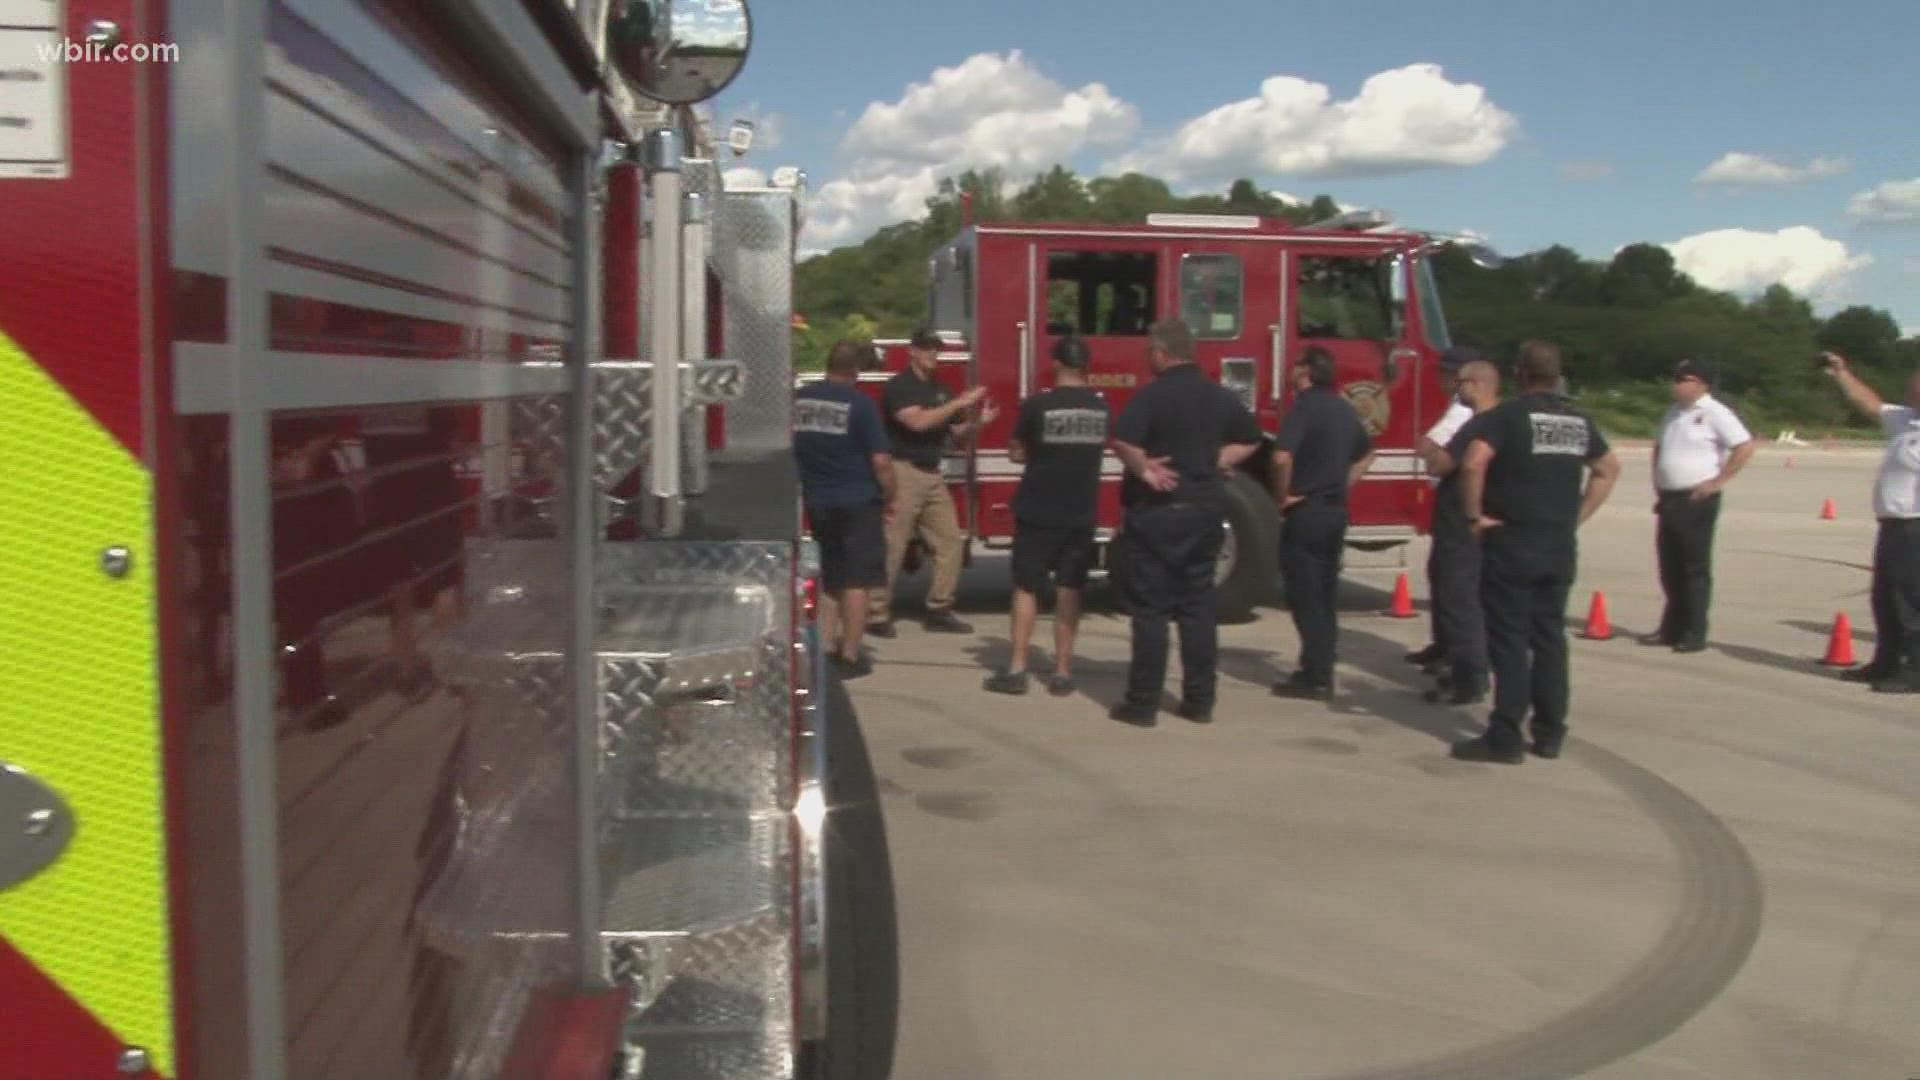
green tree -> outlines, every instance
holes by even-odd
[[[1605,303],[1626,307],[1653,307],[1667,300],[1682,297],[1693,290],[1693,282],[1678,270],[1671,252],[1658,244],[1636,243],[1622,248],[1611,261],[1601,279],[1601,298]]]
[[[1057,164],[1048,172],[1038,176],[1014,197],[1011,215],[1018,220],[1034,222],[1075,222],[1087,220],[1093,216],[1094,203],[1086,185],[1076,174]]]

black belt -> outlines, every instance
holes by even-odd
[[[937,474],[941,472],[943,467],[938,463],[929,464],[916,461],[906,461],[906,464],[920,471],[931,474]]]

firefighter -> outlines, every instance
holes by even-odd
[[[930,632],[971,633],[972,627],[958,618],[952,610],[962,568],[965,540],[941,467],[950,441],[967,441],[999,415],[982,386],[954,395],[936,379],[937,353],[942,343],[930,329],[916,330],[909,342],[909,366],[887,383],[882,397],[887,433],[894,452],[894,484],[886,530],[886,579],[871,597],[868,632],[879,638],[893,638],[892,595],[909,542],[917,533],[932,557],[933,571],[923,624]],[[975,406],[983,406],[976,420],[967,416]]]
[[[1674,403],[1664,418],[1653,452],[1652,473],[1655,490],[1656,540],[1659,574],[1666,601],[1658,631],[1641,639],[1642,644],[1671,647],[1675,653],[1696,653],[1706,650],[1713,536],[1721,504],[1721,492],[1757,450],[1751,435],[1733,411],[1710,394],[1714,371],[1706,361],[1687,359],[1677,364],[1672,381]]]
[[[1113,719],[1145,728],[1155,725],[1166,668],[1170,619],[1179,622],[1183,686],[1178,715],[1196,723],[1210,722],[1216,694],[1217,637],[1214,572],[1223,541],[1225,514],[1225,473],[1252,456],[1264,439],[1253,416],[1231,391],[1207,379],[1195,363],[1193,333],[1183,320],[1171,319],[1152,324],[1147,335],[1146,359],[1158,378],[1133,396],[1115,424],[1114,449],[1127,470],[1121,495],[1126,514],[1120,539],[1131,615],[1132,653],[1125,699],[1109,712]]]
[[[1338,631],[1335,597],[1349,519],[1348,498],[1351,488],[1365,473],[1372,456],[1372,441],[1353,406],[1335,387],[1335,360],[1325,349],[1309,347],[1294,370],[1296,396],[1276,435],[1271,477],[1274,495],[1283,517],[1279,552],[1287,600],[1301,643],[1297,670],[1271,688],[1276,696],[1331,700]]]
[[[1453,746],[1453,756],[1462,760],[1520,764],[1526,755],[1520,727],[1531,709],[1532,750],[1542,758],[1558,758],[1566,734],[1570,680],[1564,611],[1577,566],[1576,530],[1605,502],[1617,479],[1620,466],[1597,425],[1553,390],[1560,385],[1561,357],[1556,345],[1532,340],[1522,345],[1515,371],[1520,395],[1480,417],[1462,463],[1461,494],[1465,515],[1482,545],[1482,596],[1496,696],[1487,732]]]
[[[831,661],[843,678],[856,678],[872,672],[872,660],[862,649],[869,590],[885,586],[887,549],[882,516],[895,497],[896,471],[878,409],[856,386],[863,361],[872,351],[871,346],[843,340],[829,350],[825,379],[796,392],[793,442],[810,529],[820,551],[822,599],[820,618],[823,639],[832,645]],[[839,640],[833,641],[837,621]]]
[[[1500,389],[1499,369],[1485,360],[1473,360],[1460,367],[1456,381],[1457,396],[1470,410],[1469,418],[1429,459],[1429,470],[1441,478],[1435,493],[1429,572],[1438,639],[1446,643],[1445,668],[1439,686],[1427,692],[1426,701],[1467,706],[1485,699],[1490,675],[1486,634],[1480,594],[1481,551],[1461,508],[1458,465],[1479,427],[1476,420],[1498,404]]]
[[[1441,480],[1437,464],[1452,438],[1475,412],[1460,394],[1459,374],[1464,365],[1479,358],[1477,351],[1462,346],[1446,350],[1440,361],[1442,379],[1449,393],[1448,407],[1417,443],[1416,452],[1432,477],[1429,482],[1437,501]],[[1431,640],[1427,645],[1406,655],[1405,660],[1432,673],[1439,671],[1449,655],[1438,596],[1440,588],[1439,578],[1445,572],[1437,566],[1443,549],[1437,541],[1430,548],[1427,570],[1430,596],[1436,597],[1430,613]]]
[[[1859,412],[1877,421],[1890,439],[1876,481],[1872,507],[1879,523],[1872,570],[1871,601],[1877,636],[1874,657],[1867,666],[1842,673],[1842,679],[1871,683],[1873,691],[1892,694],[1920,694],[1920,371],[1909,377],[1906,405],[1889,404],[1849,370],[1846,360],[1836,353],[1823,353],[1820,363]]]
[[[1012,657],[1006,670],[985,680],[986,690],[1021,695],[1028,689],[1027,659],[1042,592],[1051,578],[1056,588],[1054,620],[1054,670],[1046,685],[1055,697],[1073,693],[1071,667],[1082,592],[1094,556],[1094,531],[1101,470],[1111,415],[1102,396],[1087,386],[1086,371],[1092,355],[1082,339],[1065,335],[1053,347],[1054,387],[1022,402],[1009,448],[1010,458],[1026,466],[1013,501],[1015,527],[1011,561],[1014,590],[1011,624]]]

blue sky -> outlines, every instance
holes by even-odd
[[[937,5],[841,0],[829,5],[762,1],[755,9],[755,48],[746,71],[717,103],[718,118],[753,114],[769,137],[747,164],[807,168],[815,195],[808,241],[815,248],[852,241],[911,211],[933,178],[972,165],[1001,165],[1017,178],[1059,160],[1090,173],[1132,164],[1204,190],[1243,174],[1276,191],[1386,208],[1409,226],[1477,230],[1511,253],[1561,242],[1597,258],[1630,241],[1678,243],[1682,264],[1707,283],[1744,290],[1782,279],[1816,296],[1825,311],[1846,302],[1879,305],[1920,334],[1920,61],[1920,2],[1540,4],[1331,3],[1222,0],[1205,4],[980,1]]]

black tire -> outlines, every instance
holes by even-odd
[[[1226,521],[1232,532],[1233,562],[1217,580],[1219,619],[1227,623],[1252,619],[1255,606],[1271,597],[1278,574],[1278,550],[1280,519],[1271,497],[1253,478],[1243,473],[1235,473],[1226,484]]]
[[[893,1066],[899,1010],[899,964],[895,896],[878,783],[851,700],[837,676],[830,675],[826,694],[828,839],[825,850],[827,898],[827,1018],[825,1038],[802,1046],[799,1076],[805,1080],[888,1080]]]

